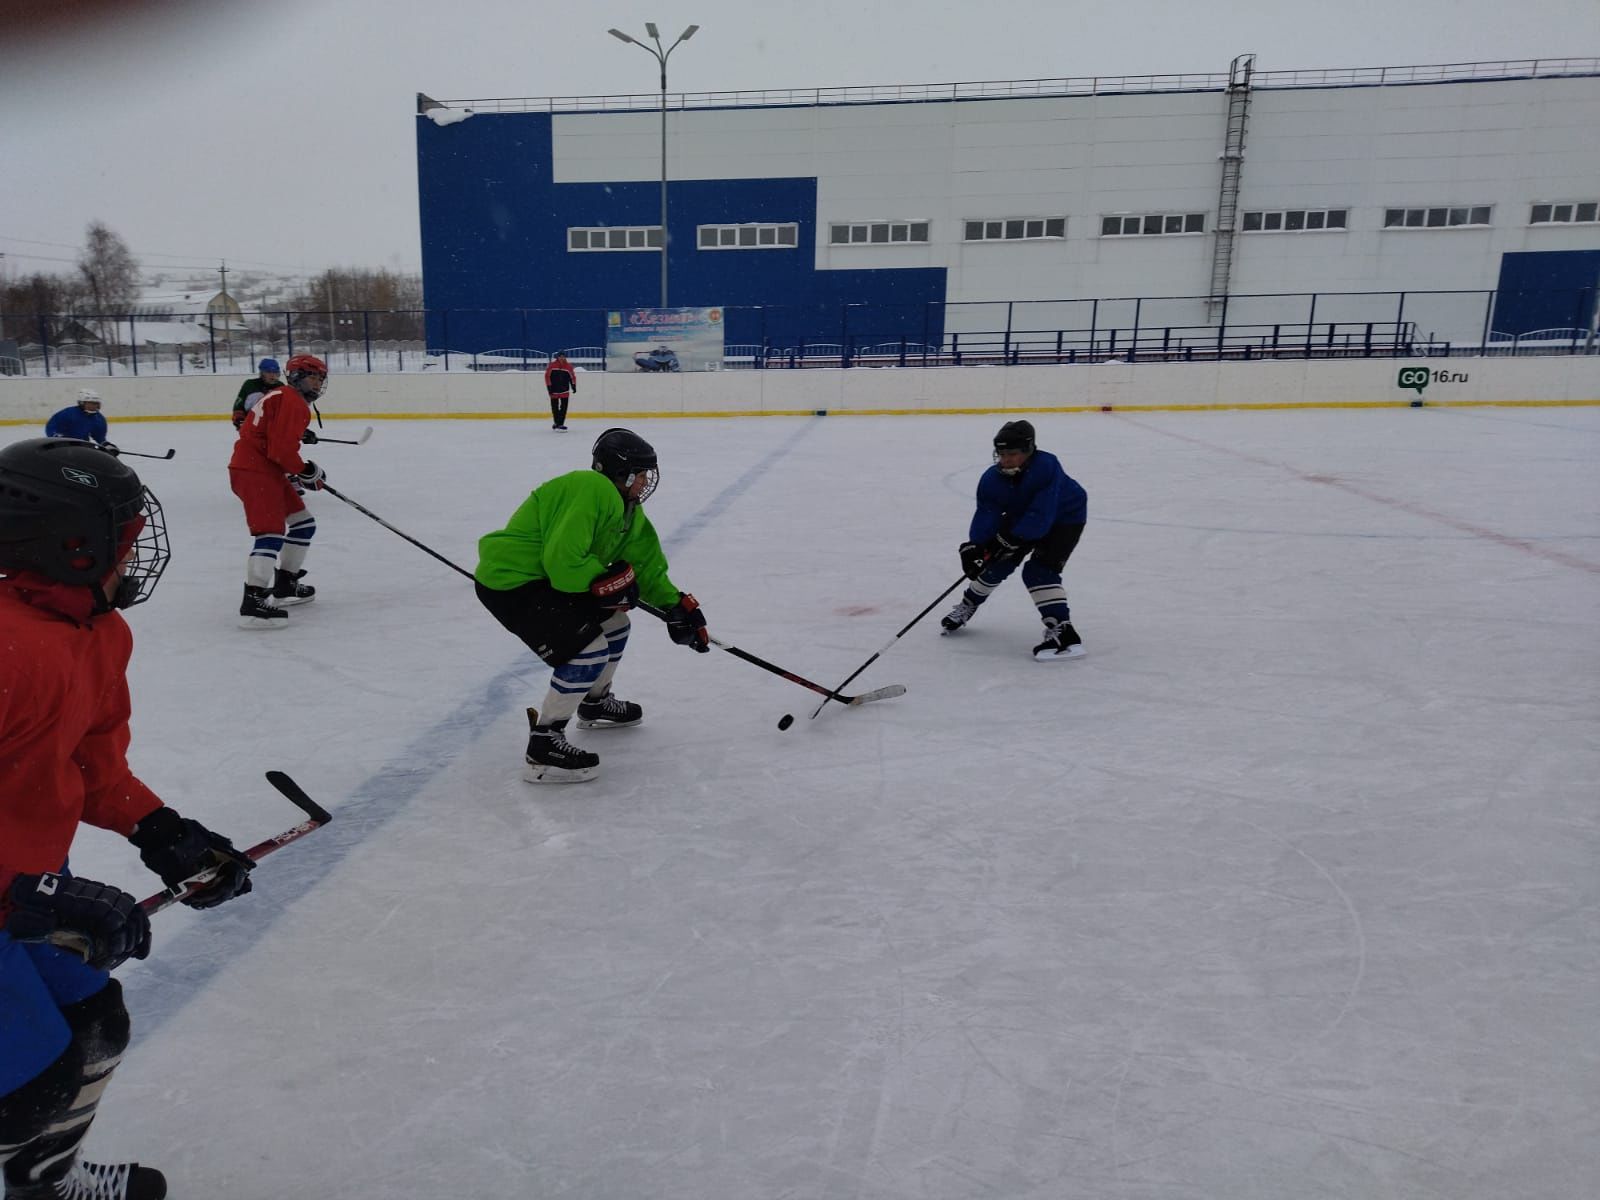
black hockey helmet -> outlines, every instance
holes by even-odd
[[[1020,451],[1030,456],[1036,451],[1035,430],[1028,420],[1017,420],[1004,423],[993,439],[994,457],[997,462],[1002,451]],[[1019,472],[1022,468],[1018,467],[1008,471],[1002,468],[1003,473],[1012,474]]]
[[[171,555],[160,503],[127,464],[84,440],[35,437],[0,448],[0,574],[28,570],[60,582],[97,588],[126,556],[128,560],[113,600],[97,604],[97,611],[130,607],[149,598]]]
[[[658,460],[654,448],[642,438],[628,429],[618,427],[604,431],[595,442],[593,448],[593,469],[610,479],[626,494],[637,476],[642,473],[646,476],[646,484],[636,500],[641,503],[653,493],[659,482]]]

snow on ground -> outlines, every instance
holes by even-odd
[[[603,756],[599,782],[541,790],[519,780],[525,706],[540,701],[547,673],[478,607],[466,581],[346,505],[321,495],[310,577],[321,593],[280,635],[234,628],[246,538],[226,477],[227,423],[114,424],[116,442],[179,456],[138,465],[168,508],[176,556],[152,603],[134,611],[135,769],[174,805],[250,844],[296,820],[261,772],[281,767],[335,812],[335,824],[262,864],[254,895],[210,913],[163,913],[152,959],[123,970],[138,1038],[109,1093],[89,1148],[162,1166],[177,1197],[1012,1198],[1155,1200],[1419,1197],[1572,1200],[1600,1178],[1600,962],[1595,933],[1600,722],[1600,409],[1045,415],[1039,437],[1090,490],[1090,525],[1066,577],[1088,658],[1035,665],[1036,616],[1013,579],[959,637],[938,637],[935,612],[891,648],[857,686],[906,683],[905,698],[808,719],[815,696],[724,653],[694,656],[641,616],[616,686],[648,713],[640,729],[575,735]],[[700,596],[716,637],[832,685],[949,585],[996,417],[814,419],[638,421],[664,464],[652,512],[679,584]],[[558,435],[540,422],[382,422],[368,445],[314,450],[339,489],[463,566],[537,481],[586,463],[598,420]],[[117,838],[86,830],[73,864],[144,894],[156,884]]]

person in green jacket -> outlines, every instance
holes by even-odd
[[[673,584],[657,534],[641,506],[659,483],[657,455],[649,443],[627,429],[615,428],[603,432],[594,444],[592,468],[561,475],[535,488],[502,529],[481,537],[475,580],[477,598],[491,614],[554,670],[542,709],[530,708],[524,778],[534,783],[579,782],[596,777],[599,757],[568,742],[564,732],[574,713],[581,728],[626,728],[642,721],[642,706],[612,696],[611,686],[631,628],[627,611],[641,599],[666,611],[670,640],[705,654],[711,648],[705,617],[696,599]]]
[[[241,426],[247,415],[264,394],[280,386],[282,382],[280,367],[276,359],[269,357],[261,359],[258,365],[258,375],[244,381],[237,392],[232,412],[232,421],[236,428]]]

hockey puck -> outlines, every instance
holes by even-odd
[[[795,717],[791,714],[785,714],[778,722],[778,730],[787,730],[794,722]]]

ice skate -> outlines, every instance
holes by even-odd
[[[596,699],[584,698],[577,711],[578,726],[585,729],[615,729],[636,726],[642,721],[642,708],[639,704],[620,700],[614,697],[608,687],[603,695]]]
[[[245,586],[240,611],[240,627],[251,630],[286,628],[288,615],[275,601],[269,588]]]
[[[316,590],[313,586],[298,582],[307,573],[303,570],[292,572],[278,568],[275,572],[275,582],[272,594],[275,603],[280,607],[287,607],[311,602],[315,597]]]
[[[1079,636],[1069,621],[1057,623],[1047,623],[1045,639],[1032,650],[1035,661],[1051,662],[1084,656],[1085,652]]]
[[[524,779],[531,783],[574,783],[594,779],[598,772],[599,757],[574,745],[565,739],[565,721],[544,725],[539,724],[536,711],[529,708],[530,734],[525,757]]]
[[[75,1162],[70,1172],[61,1180],[20,1187],[9,1183],[5,1191],[6,1200],[164,1200],[168,1193],[165,1179],[161,1172],[136,1163],[98,1164],[80,1160]]]
[[[940,621],[944,634],[953,633],[963,628],[977,611],[978,604],[971,600],[964,594],[962,598]]]

